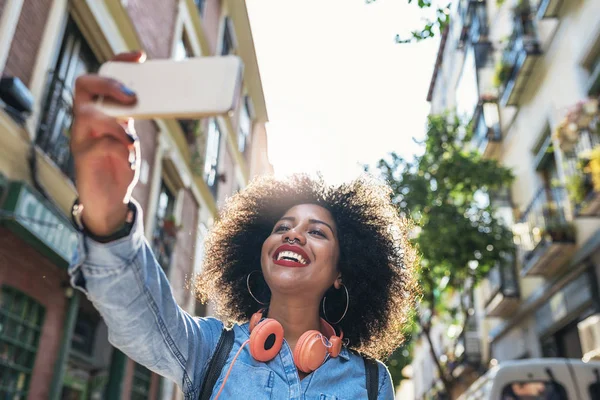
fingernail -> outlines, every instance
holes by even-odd
[[[125,95],[130,96],[132,97],[136,95],[134,91],[133,91],[127,87],[123,85],[121,85],[121,90]]]

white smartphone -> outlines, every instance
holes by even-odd
[[[110,61],[103,64],[97,73],[102,76],[114,78],[137,94],[137,104],[130,106],[119,104],[106,98],[98,99],[97,104],[101,111],[115,118],[151,119],[156,118],[181,118],[192,119],[226,114],[234,110],[240,94],[243,69],[243,64],[238,56],[225,56],[221,57],[201,57],[178,60],[163,59],[157,60],[148,60],[144,63],[116,62]]]

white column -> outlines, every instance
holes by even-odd
[[[23,0],[7,0],[2,14],[0,17],[0,73],[4,70],[14,35],[20,16],[23,3]]]

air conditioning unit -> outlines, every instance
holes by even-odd
[[[578,323],[578,329],[583,356],[583,361],[587,362],[591,360],[600,360],[600,314],[595,314]]]

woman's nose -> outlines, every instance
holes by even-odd
[[[293,229],[286,232],[286,235],[283,236],[283,240],[291,244],[296,243],[301,244],[299,245],[304,245],[306,241],[305,237],[295,229]]]

